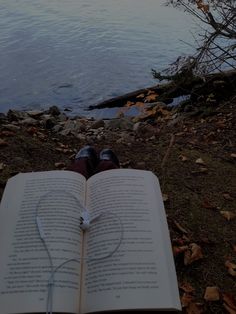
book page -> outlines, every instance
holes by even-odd
[[[83,270],[82,305],[82,312],[86,313],[100,311],[146,309],[172,310],[180,308],[179,297],[170,241],[159,184],[157,179],[151,172],[125,169],[119,169],[101,172],[87,181],[87,205],[92,217],[104,212],[108,212],[93,223],[85,236],[85,254],[88,260]],[[122,236],[121,245],[117,246]],[[109,252],[113,252],[112,256],[108,257]]]
[[[47,306],[48,282],[51,272],[50,261],[45,248],[39,236],[36,221],[36,215],[40,220],[40,228],[45,237],[45,241],[52,258],[53,269],[65,261],[76,259],[67,263],[56,271],[54,278],[53,301],[53,312],[78,313],[79,308],[80,282],[80,256],[82,240],[80,226],[80,202],[84,202],[86,179],[79,174],[69,171],[49,171],[36,173],[20,174],[10,179],[7,184],[1,205],[0,215],[0,314],[41,312],[46,312]]]

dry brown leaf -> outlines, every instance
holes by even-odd
[[[185,265],[189,265],[189,264],[193,263],[193,262],[203,258],[203,256],[202,251],[200,246],[195,243],[191,243],[193,244],[190,244],[188,249],[189,250],[185,251],[184,258],[184,263]]]
[[[226,193],[223,193],[223,196],[225,199],[226,200],[232,201],[233,199],[233,198],[228,192],[224,192]]]
[[[220,299],[220,295],[219,288],[217,286],[213,286],[211,287],[207,287],[205,291],[204,298],[207,301],[217,301]]]
[[[204,312],[203,308],[203,304],[199,303],[195,303],[193,302],[191,303],[190,303],[188,307],[186,309],[186,314],[203,314]]]
[[[56,168],[64,168],[65,167],[65,163],[61,162],[57,162],[54,164]]]
[[[148,95],[149,95],[156,93],[152,90],[149,90],[147,94]]]
[[[162,193],[163,202],[167,202],[169,199],[169,198],[168,194]]]
[[[189,232],[185,230],[187,229],[185,229],[175,220],[173,221],[178,230],[179,231],[185,234],[186,234]]]
[[[222,294],[224,303],[223,304],[226,310],[231,314],[236,314],[236,302],[235,298],[232,294],[228,293],[224,293]]]
[[[182,159],[180,160],[184,162],[188,160],[189,159],[185,156],[181,154],[180,156],[179,154],[179,159]]]
[[[136,97],[137,99],[141,98],[144,98],[146,96],[143,94],[144,93],[140,94],[137,96]]]
[[[228,260],[225,262],[225,266],[228,268],[228,272],[231,276],[236,277],[236,264],[233,263]]]
[[[226,219],[229,221],[235,219],[236,217],[236,213],[234,213],[230,211],[220,211],[221,215]]]
[[[173,250],[173,254],[175,257],[184,252],[188,250],[188,246],[186,245],[184,246],[173,246],[172,249]]]
[[[147,101],[145,102],[149,102],[156,101],[156,100],[158,96],[157,94],[153,94],[146,96],[145,100]]]
[[[182,297],[181,296],[181,301],[182,307],[188,307],[189,305],[193,300],[194,299],[192,295],[188,293],[184,293]]]
[[[232,153],[230,156],[233,158],[236,158],[236,153]]]
[[[134,102],[128,101],[127,102],[125,105],[125,107],[130,107],[134,105]]]
[[[196,290],[191,286],[192,285],[187,282],[183,282],[180,286],[180,290],[181,288],[184,292],[188,293],[192,293]]]
[[[205,165],[205,163],[202,158],[198,158],[195,162],[197,164],[201,165]]]

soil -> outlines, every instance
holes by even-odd
[[[229,294],[236,295],[236,289],[235,276],[230,275],[225,264],[226,260],[236,264],[236,217],[232,214],[236,214],[236,147],[235,143],[236,135],[235,123],[236,119],[236,100],[232,100],[214,107],[213,110],[196,114],[183,113],[175,117],[173,112],[171,119],[157,119],[152,127],[154,136],[143,134],[138,135],[131,131],[126,131],[127,137],[123,136],[121,141],[117,130],[107,130],[104,137],[96,141],[79,140],[72,135],[63,136],[41,128],[39,133],[34,134],[27,126],[23,126],[16,132],[6,132],[1,123],[0,128],[2,142],[0,146],[0,179],[0,196],[3,191],[7,180],[12,176],[20,172],[40,171],[51,170],[69,166],[73,161],[74,153],[87,143],[93,145],[98,151],[106,146],[113,149],[119,157],[122,167],[144,169],[153,171],[159,179],[165,201],[165,205],[171,237],[175,255],[175,261],[182,302],[187,313],[228,313],[224,306],[223,298]],[[188,265],[184,265],[184,255],[186,251],[182,253],[178,252],[180,247],[187,246],[189,251],[193,242],[201,248],[203,256]],[[204,300],[204,293],[207,286],[218,286],[221,295],[220,300],[212,302]],[[195,291],[190,292],[184,287],[189,283]],[[227,219],[222,215],[222,211],[231,213]],[[193,312],[189,311],[193,303],[197,310]],[[191,301],[186,303],[183,298],[190,296]],[[65,147],[64,152],[57,147]]]

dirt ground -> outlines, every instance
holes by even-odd
[[[236,148],[235,144],[236,134],[235,122],[236,118],[236,102],[232,101],[217,107],[211,113],[199,115],[183,114],[170,121],[160,120],[153,126],[154,136],[148,137],[144,134],[135,135],[133,131],[127,131],[127,136],[120,140],[116,131],[106,131],[105,137],[98,141],[89,141],[98,151],[105,147],[110,147],[116,152],[124,168],[135,168],[151,170],[158,176],[164,197],[166,210],[173,248],[182,304],[186,313],[236,313],[235,301],[236,291],[236,175]],[[61,136],[44,129],[40,130],[40,136],[33,136],[28,128],[23,126],[16,132],[7,132],[2,126],[1,122],[0,132],[2,141],[0,147],[0,196],[3,191],[8,178],[19,172],[37,171],[58,169],[58,162],[62,163],[61,167],[68,166],[72,162],[74,153],[84,145],[88,143],[73,136]],[[218,286],[219,300],[213,301],[203,299],[206,287]],[[57,147],[65,147],[64,152]]]

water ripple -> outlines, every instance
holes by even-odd
[[[20,108],[42,108],[52,104],[57,104],[63,108],[68,105],[72,108],[74,113],[83,113],[83,108],[102,100],[136,89],[151,85],[155,83],[150,74],[151,67],[162,69],[177,56],[190,49],[179,40],[193,41],[189,31],[189,22],[183,13],[161,6],[161,0],[97,0],[39,0],[0,0],[0,78],[1,82],[0,93],[0,111],[5,111],[11,107]]]

